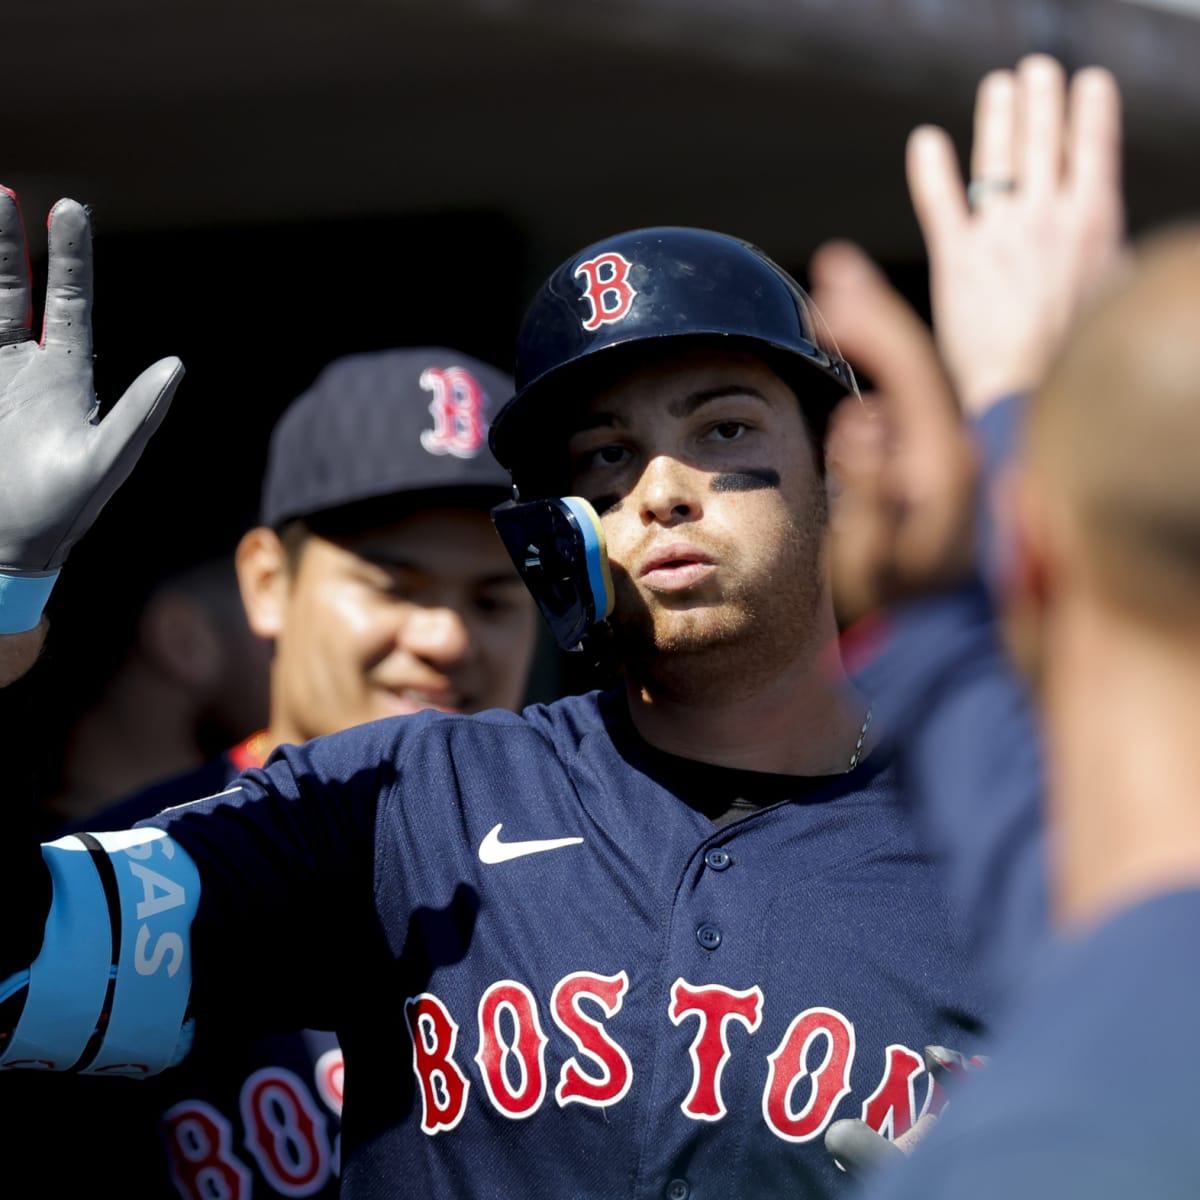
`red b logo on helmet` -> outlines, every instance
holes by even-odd
[[[459,367],[438,368],[430,367],[422,372],[419,381],[420,388],[433,393],[429,409],[434,419],[434,429],[421,431],[420,440],[425,450],[433,454],[450,454],[460,458],[473,458],[485,444],[487,428],[483,413],[487,398],[479,384],[469,372]]]
[[[603,324],[617,322],[628,315],[637,292],[627,281],[632,264],[619,253],[607,252],[580,264],[575,271],[575,277],[585,277],[584,296],[591,305],[591,317],[582,323],[585,330],[594,331]]]

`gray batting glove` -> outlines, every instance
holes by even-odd
[[[128,475],[165,414],[184,370],[178,358],[161,359],[141,374],[101,422],[93,384],[91,318],[93,282],[91,232],[86,210],[74,200],[60,200],[49,216],[47,290],[42,342],[33,341],[30,271],[23,225],[16,195],[0,185],[0,635],[34,629],[66,555]]]
[[[909,1130],[894,1141],[890,1140],[878,1133],[863,1121],[858,1119],[843,1119],[833,1122],[826,1131],[825,1147],[836,1163],[852,1176],[863,1177],[889,1161],[904,1159],[938,1120],[937,1115],[926,1113]]]
[[[936,1124],[939,1116],[928,1112],[919,1117],[911,1128],[893,1141],[881,1135],[860,1119],[843,1119],[833,1122],[826,1131],[824,1142],[827,1151],[838,1165],[850,1175],[861,1178],[889,1162],[907,1157]],[[926,1045],[923,1055],[927,1072],[944,1087],[951,1080],[986,1066],[989,1058],[981,1056],[969,1056],[939,1045]]]

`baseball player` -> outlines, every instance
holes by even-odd
[[[273,645],[268,726],[205,764],[76,824],[73,828],[122,829],[171,805],[223,789],[244,769],[262,764],[272,748],[382,717],[433,708],[465,712],[519,705],[530,670],[537,630],[537,612],[487,514],[511,492],[508,476],[487,451],[487,410],[511,394],[511,382],[494,368],[454,349],[427,347],[350,355],[328,365],[308,390],[290,405],[272,432],[258,526],[243,536],[235,559],[252,630]],[[10,1074],[0,1081],[0,1095],[14,1113],[1,1137],[27,1154],[71,1126],[78,1152],[65,1160],[46,1154],[43,1184],[57,1195],[77,1194],[105,1180],[148,1194],[208,1197],[217,1177],[204,1165],[220,1151],[222,1184],[230,1195],[335,1195],[343,1056],[332,1033],[311,1030],[254,1041],[235,1028],[201,1041],[182,1067],[118,1094],[83,1078],[66,1090],[52,1080]],[[283,1107],[292,1114],[292,1135],[277,1153],[263,1151],[263,1132]],[[117,1138],[130,1152],[121,1170],[96,1164]],[[136,1181],[127,1161],[138,1162]]]
[[[495,368],[455,349],[423,346],[352,355],[333,361],[281,417],[271,435],[258,524],[241,538],[236,554],[238,580],[252,632],[273,644],[269,723],[193,776],[184,776],[134,798],[120,816],[135,820],[181,799],[221,789],[247,766],[261,766],[275,745],[300,742],[366,721],[433,708],[461,713],[520,706],[537,641],[537,613],[492,526],[488,512],[509,496],[512,485],[487,450],[488,415],[511,393],[511,382]]]
[[[976,985],[948,930],[939,868],[917,846],[864,697],[849,687],[837,658],[835,617],[823,565],[826,501],[822,440],[828,410],[855,387],[806,294],[758,248],[719,233],[668,227],[622,233],[571,256],[536,294],[518,340],[515,395],[492,422],[491,443],[518,495],[494,514],[509,551],[563,647],[619,663],[618,686],[518,713],[418,713],[283,747],[218,794],[172,808],[130,832],[75,836],[44,848],[11,841],[6,875],[21,892],[0,960],[4,1066],[140,1075],[167,1069],[227,1027],[334,1029],[345,1053],[343,1194],[655,1196],[824,1196],[846,1186],[821,1137],[837,1113],[851,1112],[887,1134],[900,1134],[938,1100],[919,1048],[931,1043],[971,1049],[984,1014]],[[131,425],[160,406],[177,366],[159,363],[99,425],[91,426],[87,356],[18,341],[0,404],[19,434],[11,476],[27,502],[0,510],[0,557],[11,580],[4,627],[36,642],[40,595],[81,527],[70,516],[117,485],[101,465],[85,479],[44,458],[49,439],[92,438],[117,416]],[[86,218],[66,201],[51,214],[51,319],[65,243],[76,256],[78,286],[89,283]],[[284,1104],[256,1129],[250,1153],[282,1157],[305,1139],[302,1116]],[[211,1138],[196,1153],[196,1178],[236,1186],[229,1145]],[[86,349],[86,303],[66,344]]]

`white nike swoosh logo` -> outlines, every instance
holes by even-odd
[[[582,843],[584,839],[580,837],[502,842],[499,835],[502,828],[502,822],[491,829],[480,844],[478,855],[481,862],[489,865],[496,864],[524,856]]]

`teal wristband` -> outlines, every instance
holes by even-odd
[[[38,623],[60,571],[32,575],[13,575],[0,572],[0,634],[16,634],[34,629]]]

